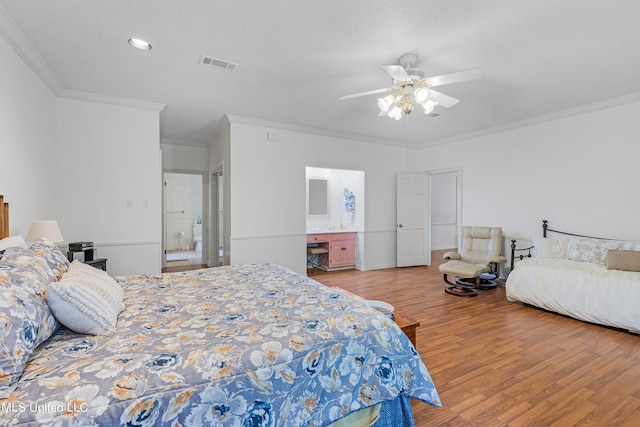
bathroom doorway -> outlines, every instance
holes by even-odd
[[[175,171],[169,172],[165,171],[163,175],[164,227],[163,252],[164,256],[163,263],[163,268],[200,268],[203,263],[204,256],[203,252],[205,231],[204,231],[206,220],[203,208],[206,194],[205,185],[206,174],[200,173]]]

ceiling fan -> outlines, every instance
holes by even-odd
[[[406,54],[399,58],[399,65],[382,65],[383,69],[393,78],[392,86],[365,92],[342,96],[340,100],[383,93],[387,93],[385,97],[378,98],[379,116],[386,115],[396,120],[400,120],[403,112],[406,116],[414,110],[414,101],[422,106],[426,114],[430,114],[437,105],[447,108],[454,106],[459,100],[432,89],[432,87],[478,79],[484,77],[479,68],[475,68],[438,76],[426,77],[424,71],[414,68],[418,56],[414,54]]]

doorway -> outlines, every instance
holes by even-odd
[[[428,172],[430,186],[431,210],[430,220],[431,234],[431,250],[457,249],[460,241],[461,225],[461,169],[452,169],[450,170]]]
[[[200,173],[172,171],[165,171],[163,175],[163,197],[164,213],[163,230],[163,268],[174,268],[178,267],[185,268],[200,268],[205,255],[204,249],[206,215],[203,209],[205,196],[205,184],[206,174]]]

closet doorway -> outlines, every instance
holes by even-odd
[[[431,250],[453,249],[457,249],[460,241],[461,225],[461,169],[453,169],[449,170],[428,172],[430,189],[431,207],[430,221],[431,233]]]
[[[206,226],[205,199],[207,194],[206,173],[175,171],[164,171],[163,176],[163,203],[164,207],[163,224],[163,268],[181,267],[186,269],[190,267],[200,268],[206,258]]]

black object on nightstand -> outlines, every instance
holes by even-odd
[[[99,258],[92,260],[88,261],[84,261],[84,263],[92,266],[98,269],[100,269],[104,271],[108,271],[106,266],[107,262],[107,258]]]
[[[85,241],[79,242],[72,242],[68,244],[69,250],[67,256],[70,262],[76,260],[83,262],[92,261],[94,258],[94,253],[93,242]]]

